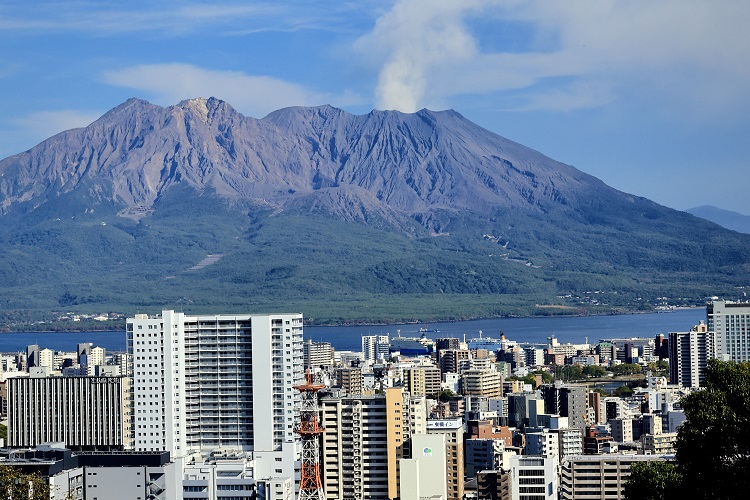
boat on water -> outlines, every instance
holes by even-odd
[[[425,326],[420,328],[418,332],[423,334],[426,333],[438,333],[441,331],[437,329],[430,329],[427,324]]]
[[[426,337],[425,333],[424,331],[420,337],[401,337],[399,329],[397,337],[391,337],[389,341],[390,343],[390,351],[393,352],[398,351],[402,354],[407,356],[414,355],[429,355],[434,351],[435,345],[434,341]]]
[[[479,337],[470,339],[466,342],[469,350],[484,349],[492,352],[512,346],[517,344],[517,342],[506,339],[504,334],[501,331],[500,338],[484,337],[481,329],[479,332]]]

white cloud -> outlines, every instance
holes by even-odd
[[[325,103],[325,96],[310,91],[303,86],[266,76],[253,76],[235,71],[210,70],[187,64],[173,63],[141,65],[107,72],[103,76],[104,82],[149,93],[147,98],[161,105],[171,105],[185,99],[200,97],[216,97],[226,101],[244,114],[259,118],[279,108],[297,105],[316,105]]]
[[[108,36],[141,32],[152,32],[164,37],[184,35],[212,30],[217,33],[234,34],[251,33],[263,31],[286,31],[298,29],[326,29],[326,21],[333,15],[339,15],[355,7],[330,0],[311,2],[304,0],[287,0],[283,2],[234,0],[225,0],[218,2],[188,1],[176,0],[172,1],[132,0],[128,2],[100,0],[93,2],[60,2],[17,0],[6,0],[1,7],[0,31],[12,31],[36,34],[74,32],[78,34],[87,33],[99,36]]]
[[[732,109],[740,99],[747,107],[750,96],[750,40],[745,23],[750,16],[750,2],[707,2],[699,0],[613,0],[552,2],[540,0],[474,0],[463,2],[444,0],[398,0],[391,9],[380,16],[371,32],[361,37],[356,46],[380,72],[375,98],[379,107],[412,111],[432,102],[443,102],[454,96],[524,89],[522,108],[529,105],[552,110],[584,108],[616,100],[622,93],[635,92],[669,101],[675,109],[698,106],[700,110],[693,115],[714,113],[718,105],[722,110]],[[518,45],[505,40],[504,46],[485,44],[485,40],[496,36],[498,30],[523,26]],[[593,89],[593,95],[585,96],[585,88]]]

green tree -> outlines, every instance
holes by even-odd
[[[7,440],[7,426],[0,424],[0,439]]]
[[[625,397],[632,396],[634,392],[632,388],[627,385],[622,385],[613,390],[612,393],[613,396],[621,397]]]
[[[560,368],[558,375],[564,380],[579,380],[584,378],[582,366],[575,364],[573,365],[565,365]]]
[[[438,394],[438,400],[442,402],[447,402],[453,397],[456,395],[452,390],[448,389],[442,389]]]
[[[709,361],[706,372],[705,389],[690,394],[681,399],[681,403],[687,418],[679,429],[676,447],[676,456],[686,491],[690,491],[693,498],[745,499],[750,489],[750,403],[750,362],[722,362],[714,359]]]
[[[521,378],[517,377],[513,378],[512,376],[511,379],[520,380],[531,385],[533,389],[537,389],[537,383],[536,376],[541,374],[542,383],[549,383],[553,380],[553,376],[549,372],[543,371],[534,371]]]
[[[533,372],[535,375],[540,374],[542,377],[542,382],[546,384],[552,382],[553,380],[553,376],[550,372],[542,370],[537,371]]]
[[[633,375],[642,373],[642,367],[638,364],[618,364],[620,365],[615,365],[608,369],[616,376],[625,375]]]
[[[50,496],[49,484],[37,473],[27,474],[12,466],[4,465],[0,465],[0,498],[11,500],[49,500]]]
[[[624,487],[624,497],[629,500],[666,500],[682,498],[680,494],[680,487],[682,479],[676,463],[657,460],[659,461],[637,462],[633,463],[630,469],[630,475]]]
[[[588,365],[583,368],[583,374],[589,377],[594,378],[598,378],[604,376],[606,372],[604,368],[598,365]]]
[[[668,362],[664,360],[661,360],[657,362],[652,362],[648,363],[647,368],[651,371],[653,376],[666,376],[668,371],[669,365],[668,367]]]

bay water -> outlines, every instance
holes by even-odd
[[[398,331],[405,337],[421,336],[420,329],[428,330],[424,334],[429,338],[454,337],[470,339],[478,337],[480,329],[484,337],[498,338],[502,333],[509,339],[522,343],[546,343],[548,337],[555,336],[560,343],[598,343],[599,339],[649,337],[676,331],[684,332],[706,318],[706,308],[690,308],[667,313],[655,313],[597,316],[561,317],[505,318],[422,324],[366,325],[326,327],[316,326],[306,326],[304,330],[305,339],[330,342],[336,350],[361,350],[361,336],[384,334],[396,336]],[[0,333],[0,352],[16,352],[25,351],[27,345],[34,344],[57,351],[75,351],[78,343],[90,342],[111,352],[124,352],[126,347],[124,324],[122,331],[98,332],[22,332]]]

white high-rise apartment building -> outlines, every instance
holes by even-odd
[[[704,380],[706,367],[709,359],[717,357],[716,346],[716,333],[708,330],[707,326],[702,320],[699,325],[694,326],[689,332],[669,332],[669,359],[670,379],[671,383],[685,387],[691,387],[698,388]]]
[[[298,441],[293,431],[298,394],[293,385],[304,383],[303,364],[303,317],[302,313],[259,315],[218,315],[190,316],[166,309],[160,316],[137,315],[127,320],[127,340],[133,377],[132,403],[134,448],[138,451],[168,450],[176,459],[192,453],[225,450],[251,452],[254,460],[256,477],[293,477]]]
[[[362,351],[365,361],[372,362],[376,362],[389,356],[390,350],[389,335],[370,335],[368,336],[362,336],[361,343],[362,341]]]
[[[48,348],[44,348],[39,351],[39,366],[43,367],[47,367],[51,369],[51,370],[56,368],[54,364],[54,351]]]
[[[735,361],[750,361],[750,302],[738,302],[718,300],[714,300],[707,305],[707,330],[715,332],[716,352],[719,359]]]

